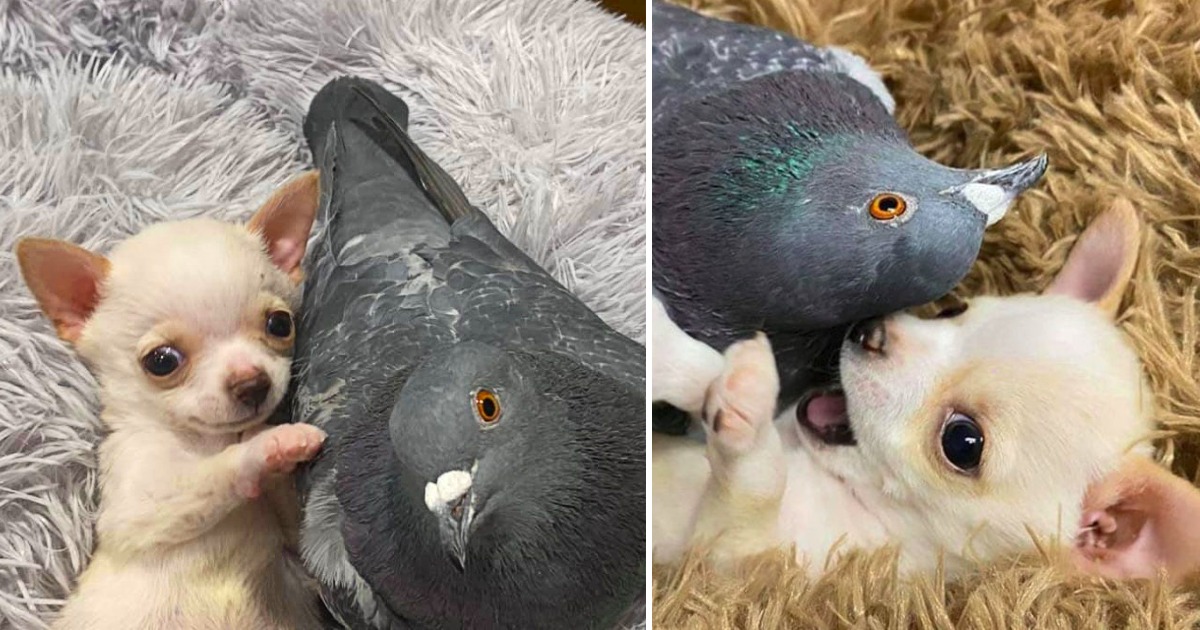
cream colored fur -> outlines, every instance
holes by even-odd
[[[653,297],[651,307],[653,358],[651,380],[651,399],[656,402],[662,401],[691,414],[699,413],[703,405],[707,386],[721,374],[724,364],[721,354],[711,347],[693,339],[671,321],[665,307],[659,298]]]
[[[967,312],[952,319],[923,320],[905,314],[886,319],[887,354],[868,353],[849,341],[842,349],[841,374],[856,446],[829,446],[797,424],[795,405],[771,420],[776,379],[769,344],[762,336],[727,349],[725,373],[709,387],[705,424],[708,447],[686,439],[654,435],[653,542],[656,562],[671,562],[692,545],[707,544],[718,560],[729,561],[775,546],[793,545],[815,574],[840,550],[898,543],[904,570],[930,570],[941,560],[951,574],[1004,554],[1032,550],[1035,540],[1073,544],[1079,531],[1084,496],[1090,485],[1117,469],[1125,458],[1149,453],[1143,442],[1153,428],[1151,402],[1137,357],[1111,320],[1136,260],[1138,224],[1131,208],[1122,204],[1082,236],[1062,274],[1045,294],[973,299]],[[950,411],[967,411],[983,426],[986,449],[977,475],[958,473],[942,457],[938,437]]]
[[[96,552],[55,625],[62,629],[203,628],[317,628],[316,599],[292,551],[298,509],[288,472],[317,453],[325,435],[316,427],[297,424],[266,428],[265,421],[282,399],[290,376],[291,339],[267,334],[264,321],[272,310],[294,313],[299,304],[299,263],[316,208],[316,177],[313,173],[293,181],[273,197],[247,227],[200,219],[155,225],[117,246],[106,260],[64,243],[30,240],[17,250],[27,282],[65,339],[72,342],[100,383],[104,425],[110,432],[100,445],[101,496]],[[182,366],[166,379],[150,375],[141,362],[147,352],[164,344],[183,350]],[[239,402],[231,387],[254,373],[271,382],[262,403]],[[98,300],[86,300],[88,278],[100,277]]]

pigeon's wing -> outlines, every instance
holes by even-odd
[[[446,324],[454,338],[498,345],[534,345],[578,357],[595,369],[644,387],[644,348],[613,330],[531,258],[505,238],[485,215],[470,205],[459,186],[411,140],[404,127],[408,112],[402,101],[371,81],[349,77],[334,80],[316,95],[305,126],[322,174],[326,228],[317,248],[323,250],[305,295],[322,314],[304,316],[321,333],[351,325],[373,330],[390,322],[390,311],[374,305],[349,320],[346,314],[320,304],[344,304],[370,292],[372,301],[389,291],[410,295],[409,307],[426,309],[433,320]]]
[[[578,298],[503,237],[482,213],[474,212],[455,223],[451,244],[432,259],[434,277],[439,286],[431,295],[435,303],[449,303],[461,315],[453,323],[454,338],[481,342],[495,346],[534,347],[549,350],[572,357],[595,370],[644,390],[644,347],[612,329]]]
[[[868,87],[891,112],[894,108],[894,101],[879,77],[860,57],[837,47],[821,48],[768,28],[705,17],[688,9],[656,0],[653,9],[652,74],[652,108],[655,121],[683,103],[762,75],[787,71],[843,73]]]

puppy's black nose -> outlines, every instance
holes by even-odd
[[[257,371],[251,376],[229,383],[228,387],[231,395],[242,404],[248,407],[256,408],[264,402],[271,389],[271,379],[261,371]]]
[[[848,334],[848,339],[868,352],[881,354],[885,351],[887,343],[886,327],[882,318],[874,318],[860,321],[852,327]]]

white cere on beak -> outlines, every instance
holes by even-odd
[[[1014,197],[1003,188],[994,184],[969,183],[962,186],[958,192],[982,213],[986,216],[986,225],[991,226],[1002,218],[1010,207]]]
[[[472,472],[460,470],[453,470],[446,472],[439,476],[436,482],[427,482],[425,489],[425,502],[428,509],[435,512],[442,510],[468,492],[472,484],[473,467]]]

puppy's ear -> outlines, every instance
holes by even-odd
[[[42,310],[53,323],[60,338],[73,344],[78,340],[86,323],[100,301],[102,286],[111,266],[106,258],[67,242],[47,239],[27,238],[17,244],[16,252],[20,271]]]
[[[250,220],[247,227],[253,232],[260,235],[274,264],[289,275],[294,282],[298,283],[304,278],[301,266],[319,203],[319,181],[318,172],[313,170],[293,179],[277,190]]]
[[[1110,578],[1152,578],[1165,569],[1169,580],[1177,583],[1200,570],[1200,490],[1184,479],[1172,474],[1147,458],[1136,455],[1127,455],[1119,468],[1090,487],[1085,498],[1081,533],[1072,554],[1075,564],[1086,572]]]
[[[1141,222],[1130,202],[1124,199],[1117,199],[1110,208],[1094,220],[1078,239],[1069,254],[1065,265],[1044,293],[1068,295],[1096,305],[1111,317],[1115,317],[1122,297],[1134,270],[1140,244]]]

